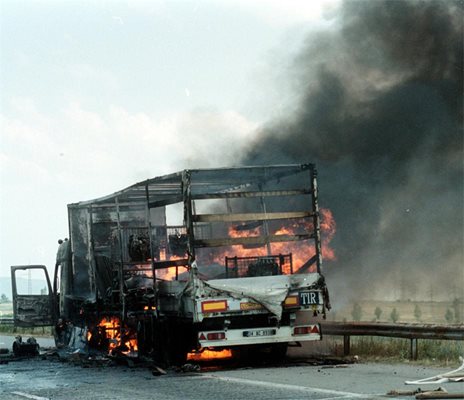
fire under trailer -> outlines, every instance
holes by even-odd
[[[321,235],[318,199],[317,172],[314,164],[298,164],[209,169],[192,169],[143,181],[108,196],[68,205],[69,239],[59,245],[53,281],[49,279],[45,265],[11,266],[15,325],[20,326],[54,326],[57,347],[95,349],[108,353],[150,357],[166,364],[184,363],[188,354],[230,349],[242,354],[259,351],[278,357],[285,355],[288,346],[321,339],[322,335],[318,320],[330,307],[328,292],[321,270]],[[18,293],[16,281],[18,272],[30,269],[43,273],[48,286],[42,295]]]

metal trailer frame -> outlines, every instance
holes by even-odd
[[[269,249],[270,243],[296,241],[312,239],[314,243],[314,255],[301,269],[306,270],[314,264],[317,272],[321,273],[321,240],[318,199],[317,172],[314,164],[296,164],[208,169],[191,169],[142,181],[108,196],[68,205],[72,261],[71,297],[96,301],[103,274],[102,266],[98,261],[103,254],[118,266],[119,288],[112,288],[118,293],[123,312],[121,318],[125,319],[127,298],[123,283],[128,263],[126,258],[127,230],[142,231],[149,234],[150,264],[144,269],[149,269],[155,286],[158,270],[173,266],[189,268],[200,248],[241,245],[246,246],[265,246]],[[165,207],[177,203],[183,204],[183,217],[187,240],[187,257],[170,261],[157,261],[153,250],[157,247],[156,226],[166,224]],[[247,224],[253,221],[263,224],[265,235],[250,237],[239,237],[201,238],[198,234],[202,224],[227,223]],[[290,220],[303,219],[312,221],[313,231],[292,235],[269,235],[268,224],[276,220]],[[269,203],[278,198],[288,198],[294,196],[309,196],[306,211],[269,211]],[[110,257],[99,241],[99,228],[106,223],[112,225],[112,231],[117,233],[112,239],[119,246]],[[197,213],[195,204],[198,200],[226,200],[228,213]],[[232,212],[230,204],[237,199],[258,200],[262,209],[258,212]],[[287,178],[291,183],[281,190],[280,185]],[[64,309],[61,314],[70,315]],[[118,258],[114,259],[114,254],[119,254]]]

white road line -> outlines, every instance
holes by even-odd
[[[48,398],[42,397],[26,393],[22,392],[12,392],[12,394],[34,400],[51,400]]]
[[[260,381],[240,378],[228,377],[223,377],[212,375],[199,375],[198,378],[214,379],[234,383],[239,383],[257,386],[262,386],[270,388],[282,389],[295,390],[307,392],[312,392],[328,394],[343,397],[370,398],[371,395],[355,393],[333,390],[310,387],[295,385],[276,383],[265,381]]]

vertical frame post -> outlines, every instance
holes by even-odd
[[[119,296],[120,302],[122,306],[121,319],[123,322],[125,319],[125,307],[124,284],[124,254],[123,239],[121,223],[120,218],[120,212],[119,201],[118,197],[115,197],[115,201],[117,218],[117,226],[119,243],[120,251],[120,266],[118,271],[119,281]]]
[[[91,204],[88,208],[89,217],[87,220],[88,249],[89,269],[90,267],[89,276],[89,284],[91,291],[95,296],[95,301],[97,297],[96,282],[96,270],[97,266],[95,260],[94,247],[93,224],[93,207]]]
[[[186,227],[186,230],[188,241],[189,262],[192,262],[195,258],[195,249],[194,244],[195,240],[194,235],[193,216],[192,211],[191,184],[191,171],[185,169],[182,174],[182,192],[184,208],[184,223]]]
[[[310,168],[311,190],[312,201],[313,223],[315,245],[316,267],[318,273],[321,273],[322,260],[321,241],[321,232],[319,211],[318,198],[317,172],[317,171],[314,165],[311,165]]]
[[[148,231],[150,248],[150,252],[151,268],[153,283],[153,287],[156,288],[156,272],[154,268],[153,235],[151,222],[150,215],[150,209],[149,205],[150,201],[149,194],[148,180],[145,186],[146,204],[146,223]]]
[[[272,253],[271,245],[269,241],[269,234],[270,236],[268,221],[265,219],[263,222],[263,227],[264,233],[266,240],[266,248],[267,254],[269,257]],[[260,195],[260,201],[261,209],[263,214],[267,214],[267,209],[264,197]],[[263,190],[263,185],[259,183],[259,191],[262,192]]]

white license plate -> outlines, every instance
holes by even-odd
[[[276,329],[259,329],[261,330],[256,330],[244,331],[243,334],[244,337],[256,337],[271,336],[276,334]]]

